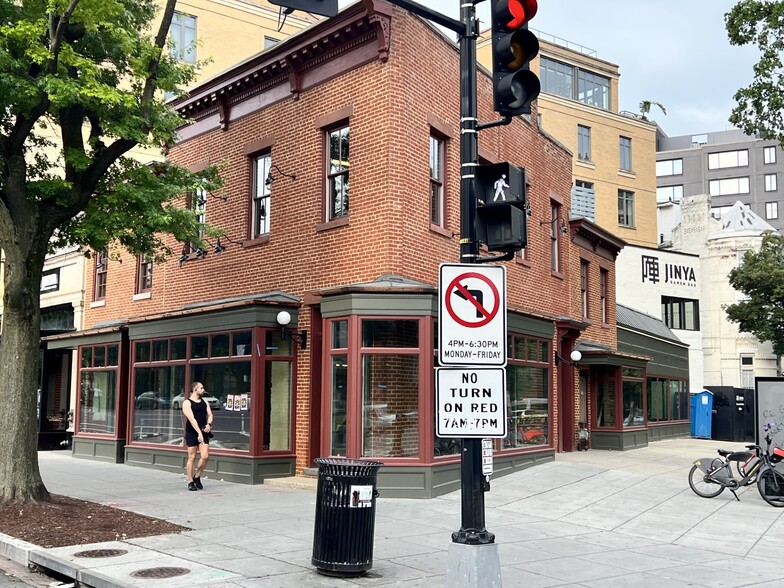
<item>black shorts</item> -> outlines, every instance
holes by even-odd
[[[197,447],[199,444],[198,438],[198,434],[196,431],[186,430],[185,433],[185,442],[187,447]],[[209,440],[206,435],[207,434],[202,433],[203,438],[205,444],[209,445]]]

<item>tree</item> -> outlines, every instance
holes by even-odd
[[[644,100],[640,102],[639,107],[642,120],[648,120],[647,115],[649,114],[652,107],[655,106],[659,108],[666,117],[666,110],[664,106],[660,103],[655,101],[648,100]]]
[[[749,299],[725,307],[728,318],[732,321],[738,323],[740,331],[751,333],[761,342],[770,341],[776,355],[784,355],[784,237],[776,232],[769,232],[764,235],[759,251],[746,251],[740,266],[733,269],[729,275],[729,282],[737,290],[746,295]]]
[[[730,43],[739,46],[754,44],[760,49],[760,59],[753,68],[754,74],[753,81],[749,86],[739,89],[734,96],[737,103],[731,114],[729,121],[750,136],[757,134],[766,139],[777,139],[784,147],[784,84],[782,64],[782,53],[784,43],[784,1],[760,0],[740,0],[725,16],[725,23]]]
[[[49,495],[41,480],[37,460],[36,395],[38,372],[40,312],[39,288],[45,256],[53,246],[77,245],[99,251],[114,243],[135,254],[153,254],[159,260],[171,252],[165,247],[167,233],[182,241],[198,241],[198,220],[192,212],[176,205],[178,197],[200,185],[201,178],[169,163],[145,165],[129,157],[129,151],[137,146],[160,151],[160,146],[173,142],[175,129],[185,121],[163,101],[163,91],[173,92],[193,79],[193,68],[178,63],[164,49],[176,2],[166,0],[156,35],[152,33],[157,10],[155,0],[0,0],[0,248],[4,253],[3,332],[0,341],[0,423],[0,502],[46,500]],[[205,175],[210,188],[217,181],[215,169]]]

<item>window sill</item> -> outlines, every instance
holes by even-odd
[[[102,299],[90,303],[90,308],[95,308],[104,307],[106,304],[106,300]]]
[[[265,244],[270,241],[270,237],[267,233],[267,235],[262,235],[252,239],[245,240],[241,242],[241,248],[249,248]]]
[[[531,267],[532,267],[531,261],[525,258],[516,256],[515,259],[515,264],[530,268]]]
[[[326,222],[317,224],[316,231],[319,232],[333,229],[349,225],[349,216],[343,216]]]
[[[630,230],[636,230],[636,226],[632,226],[619,223],[619,228]]]
[[[575,159],[575,163],[578,167],[579,166],[594,170],[596,169],[596,164],[588,160],[585,160]]]
[[[613,328],[613,325],[609,323],[603,323],[605,322],[601,323],[601,327],[605,329],[609,329]]]
[[[136,294],[133,295],[132,300],[135,301],[150,299],[151,297],[151,292],[149,291],[145,291],[147,292],[143,292]]]
[[[565,279],[564,278],[564,276],[562,272],[551,270],[551,276],[561,280]]]
[[[451,230],[446,229],[446,228],[431,222],[430,225],[430,231],[451,239],[454,236]]]
[[[618,169],[618,175],[627,178],[632,179],[636,179],[636,173],[632,171]]]

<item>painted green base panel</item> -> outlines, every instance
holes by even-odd
[[[595,449],[616,450],[620,451],[645,447],[651,442],[678,437],[684,437],[690,434],[690,423],[679,423],[677,424],[656,426],[641,430],[629,431],[591,431],[591,448]]]
[[[74,437],[72,453],[74,457],[84,458],[115,463],[123,463],[125,442],[122,440],[106,440]]]
[[[680,437],[686,437],[690,436],[690,423],[681,423],[679,424],[665,425],[653,427],[649,427],[648,432],[648,438],[649,442]]]

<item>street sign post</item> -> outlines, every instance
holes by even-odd
[[[493,438],[506,437],[507,427],[505,393],[505,368],[440,368],[436,370],[437,395],[436,436],[441,437],[468,438]]]
[[[460,365],[505,366],[506,362],[506,268],[502,266],[483,266],[464,264],[441,264],[439,279],[439,358],[441,365]]]

